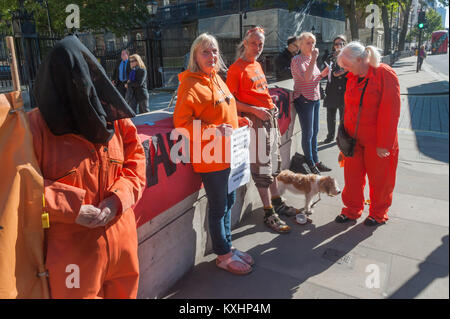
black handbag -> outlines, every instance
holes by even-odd
[[[306,157],[303,155],[296,152],[292,158],[291,161],[289,169],[290,170],[295,173],[299,173],[307,175],[308,174],[312,174],[312,173],[306,161]]]
[[[343,118],[340,122],[338,129],[336,141],[339,149],[345,157],[352,157],[354,154],[354,150],[357,140],[356,140],[359,123],[362,106],[363,101],[363,97],[368,83],[368,79],[367,79],[362,92],[360,100],[356,126],[355,132],[352,138],[346,131],[344,125],[344,116],[341,118]],[[344,107],[344,114],[345,116],[345,105]]]

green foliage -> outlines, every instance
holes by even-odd
[[[66,29],[65,20],[70,13],[66,13],[65,8],[70,4],[75,4],[79,6],[80,10],[80,31],[98,30],[108,30],[120,35],[125,34],[127,30],[145,25],[145,22],[150,18],[146,6],[147,1],[141,0],[48,0],[49,9],[52,22],[52,26],[53,30],[59,33],[63,33]],[[37,22],[37,27],[39,31],[48,31],[47,13],[46,9],[34,0],[24,0],[24,7],[29,11],[33,11]],[[0,29],[5,27],[7,21],[11,21],[11,16],[10,11],[18,9],[19,5],[19,1],[15,0],[0,0],[0,12],[1,16],[0,25]]]
[[[422,36],[422,41],[426,41],[432,38],[431,37],[432,32],[443,29],[444,28],[442,24],[442,19],[439,13],[432,9],[428,9],[426,12],[426,22],[424,25]],[[407,42],[411,42],[414,38],[419,36],[419,29],[420,28],[416,27],[414,29],[413,27],[407,37]]]

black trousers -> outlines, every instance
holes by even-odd
[[[343,115],[343,106],[341,106],[337,108],[328,107],[327,110],[327,126],[328,130],[327,139],[329,139],[333,140],[335,136],[336,128],[336,114],[338,109],[339,111],[339,117],[341,122]]]
[[[127,89],[125,87],[126,82],[123,82],[119,81],[116,83],[116,87],[121,95],[125,98]]]

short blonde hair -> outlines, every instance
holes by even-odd
[[[131,59],[135,59],[137,62],[139,67],[143,69],[146,69],[146,67],[141,57],[137,54],[132,54],[134,55],[129,56],[129,60]]]
[[[338,64],[344,54],[350,61],[354,61],[358,58],[369,58],[369,64],[373,67],[377,68],[379,65],[381,60],[381,56],[376,47],[370,45],[365,47],[363,44],[357,41],[352,41],[343,48],[340,53],[337,59]]]
[[[191,46],[190,51],[189,61],[187,69],[192,72],[199,72],[200,69],[195,59],[195,55],[199,47],[204,48],[212,45],[218,49],[218,61],[214,68],[217,72],[222,70],[226,70],[225,64],[221,56],[217,39],[213,36],[207,33],[202,33],[195,39]]]
[[[316,38],[314,34],[310,32],[303,32],[303,34],[302,32],[298,38],[300,42],[300,46],[301,45],[304,39],[308,39],[310,38],[314,40],[314,42],[316,42]]]

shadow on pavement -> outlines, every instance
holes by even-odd
[[[429,285],[437,278],[442,278],[449,275],[449,271],[448,267],[434,265],[432,262],[443,255],[448,259],[449,247],[449,237],[448,235],[442,238],[442,244],[429,255],[426,260],[419,264],[419,272],[417,273],[409,280],[389,297],[391,299],[411,299],[416,297]]]
[[[250,248],[247,252],[255,258],[256,263],[251,274],[244,276],[237,276],[218,269],[215,265],[215,260],[198,264],[190,275],[186,277],[181,285],[173,288],[169,298],[186,298],[183,291],[183,286],[196,286],[195,292],[189,291],[189,299],[210,298],[219,299],[234,298],[238,299],[251,297],[258,299],[286,299],[299,298],[303,292],[298,290],[314,286],[300,286],[309,279],[322,273],[337,263],[343,268],[342,260],[347,260],[350,252],[362,242],[373,235],[376,228],[368,227],[361,223],[355,226],[356,222],[352,222],[345,224],[338,224],[333,221],[318,227],[313,224],[300,226],[288,221],[292,228],[290,235],[277,235],[273,240]],[[262,214],[258,213],[253,212],[242,225],[245,229],[238,233],[233,234],[233,241],[245,236],[262,234],[270,230],[263,224]],[[342,297],[343,293],[335,292]]]
[[[408,88],[408,99],[411,128],[415,133],[417,144],[419,151],[427,157],[449,164],[448,132],[449,134],[449,113],[448,90],[448,81],[441,81],[439,82],[430,83]],[[443,92],[446,86],[447,95],[413,95],[416,94],[426,94]]]

